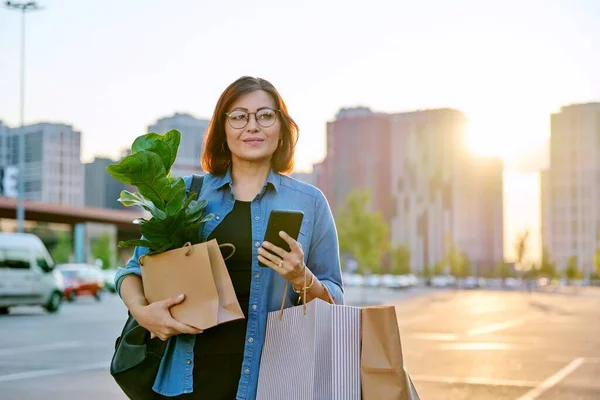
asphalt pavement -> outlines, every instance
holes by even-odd
[[[406,366],[422,399],[509,399],[513,400],[554,399],[600,399],[600,292],[593,290],[575,291],[567,293],[540,293],[411,289],[407,291],[369,289],[362,291],[349,288],[347,298],[351,304],[396,304]],[[115,340],[126,317],[126,309],[116,295],[106,295],[100,303],[90,299],[80,299],[72,304],[65,304],[58,314],[48,314],[36,307],[13,308],[8,316],[0,316],[0,399],[85,399],[126,399],[107,371]]]

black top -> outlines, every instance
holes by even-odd
[[[242,367],[247,319],[243,319],[230,322],[211,328],[196,336],[194,352],[193,393],[170,397],[155,394],[155,400],[230,400],[236,397]],[[233,209],[214,230],[207,239],[217,239],[219,244],[230,243],[234,245],[236,249],[234,255],[225,262],[238,300],[246,318],[248,314],[251,275],[252,255],[252,234],[250,202],[236,201]],[[223,248],[223,257],[229,256],[230,248]]]
[[[195,343],[195,355],[210,354],[243,354],[244,348],[250,291],[252,256],[252,234],[250,202],[236,201],[233,209],[214,230],[206,240],[217,239],[219,244],[230,243],[234,245],[236,250],[232,257],[225,261],[238,300],[246,318],[226,323],[209,329],[197,336]],[[229,256],[230,248],[223,248],[223,257]],[[200,361],[202,357],[196,357],[195,364]]]

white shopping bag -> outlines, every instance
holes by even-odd
[[[257,400],[361,400],[361,309],[356,307],[332,305],[318,298],[305,305],[285,309],[281,316],[279,311],[268,313],[265,342],[262,352],[258,383]]]

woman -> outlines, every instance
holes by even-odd
[[[235,255],[226,262],[237,297],[247,318],[218,326],[201,332],[172,318],[168,308],[184,300],[184,296],[150,304],[144,298],[138,258],[149,250],[137,247],[126,267],[118,270],[115,280],[120,295],[133,316],[141,325],[162,339],[169,342],[153,388],[158,398],[205,399],[255,399],[262,346],[264,341],[267,313],[279,309],[286,285],[290,283],[294,289],[287,292],[286,307],[298,304],[299,294],[306,290],[308,302],[316,297],[332,303],[343,304],[343,296],[337,235],[330,208],[322,192],[312,186],[286,176],[293,168],[298,129],[276,89],[268,81],[258,78],[242,77],[231,84],[220,97],[206,133],[202,165],[206,172],[200,198],[208,201],[206,212],[216,216],[205,225],[199,237],[204,240],[217,239],[219,243],[233,243],[236,248]],[[304,216],[297,242],[283,231],[280,235],[290,246],[290,252],[262,241],[271,209],[301,210]],[[185,178],[188,189],[192,178]]]

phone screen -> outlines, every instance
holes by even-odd
[[[281,248],[289,252],[291,250],[287,242],[279,236],[279,232],[283,231],[296,240],[298,240],[299,233],[304,215],[302,211],[292,210],[274,210],[270,213],[267,229],[264,240],[269,242],[276,246]],[[264,266],[261,262],[260,266]]]

